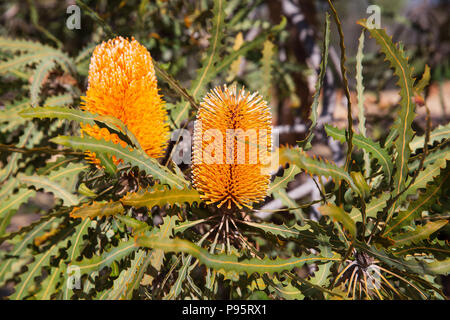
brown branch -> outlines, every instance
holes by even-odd
[[[25,154],[41,153],[54,154],[62,154],[80,156],[84,156],[84,153],[80,152],[76,152],[72,150],[68,149],[64,149],[60,150],[54,149],[47,147],[39,147],[30,149],[17,147],[14,145],[8,145],[0,144],[0,151],[11,152],[15,152]]]

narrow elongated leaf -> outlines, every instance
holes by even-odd
[[[30,93],[31,103],[33,106],[37,106],[39,103],[39,96],[41,89],[41,87],[47,74],[55,67],[55,62],[51,59],[46,59],[42,61],[41,61],[35,70],[33,74],[33,78],[30,89]]]
[[[129,287],[135,278],[139,271],[141,266],[144,262],[147,256],[146,250],[138,250],[135,255],[134,259],[132,259],[130,267],[122,271],[117,279],[113,282],[113,287],[108,296],[107,300],[131,299],[129,292]]]
[[[64,188],[70,192],[74,192],[76,185],[78,181],[78,174],[87,169],[91,166],[80,163],[70,163],[65,167],[60,167],[49,174],[48,175],[49,180],[57,182]]]
[[[104,252],[100,255],[96,255],[89,259],[85,259],[81,261],[76,261],[71,263],[70,265],[78,266],[81,274],[85,274],[92,271],[98,271],[102,269],[107,266],[111,266],[114,261],[119,261],[130,254],[137,249],[134,243],[134,239],[131,239],[127,241],[121,241],[118,246],[114,247],[109,250]]]
[[[138,289],[141,282],[144,276],[148,266],[150,265],[153,252],[145,252],[145,256],[141,259],[144,261],[137,266],[137,270],[131,280],[131,281],[128,282],[127,286],[126,291],[124,294],[124,298],[128,300],[132,300],[133,292]]]
[[[129,138],[132,143],[138,148],[141,149],[140,145],[133,133],[129,131],[125,124],[119,119],[112,116],[94,114],[87,111],[65,107],[51,106],[42,107],[29,108],[19,112],[20,116],[24,118],[38,118],[42,119],[49,118],[56,118],[76,121],[82,124],[87,124],[92,126],[96,125],[96,122],[101,122],[113,130],[118,130]]]
[[[450,272],[450,258],[448,258],[442,261],[435,261],[428,264],[428,268],[435,274],[444,275],[448,275]]]
[[[270,233],[274,235],[283,237],[284,238],[292,238],[292,237],[296,238],[300,236],[301,232],[294,227],[288,227],[284,225],[277,225],[270,223],[259,223],[247,221],[242,221],[242,223],[251,227],[259,229],[267,233]],[[302,229],[304,228],[306,227],[302,227]]]
[[[28,65],[35,63],[47,58],[51,58],[55,53],[51,50],[47,51],[42,51],[34,52],[16,56],[6,61],[0,62],[0,74],[4,74],[12,70],[21,68]]]
[[[450,160],[450,147],[446,147],[441,149],[433,150],[427,155],[423,164],[424,170],[424,171],[428,170],[428,167],[433,164],[438,160],[441,159]],[[415,157],[415,158],[411,163],[409,167],[411,173],[418,169],[419,165],[420,165],[421,159]],[[422,172],[418,173],[422,175]]]
[[[361,192],[354,183],[350,175],[346,171],[339,167],[334,164],[330,163],[326,161],[321,161],[317,159],[310,158],[305,152],[297,148],[280,148],[279,152],[280,154],[280,160],[295,164],[300,168],[311,174],[322,176],[330,177],[334,179],[336,183],[343,180],[347,182],[350,186],[356,193],[361,194]]]
[[[330,31],[330,15],[326,12],[325,19],[325,24],[323,41],[322,54],[322,61],[320,67],[320,72],[316,83],[314,96],[313,97],[313,102],[311,108],[309,119],[311,122],[306,138],[300,142],[300,146],[303,147],[310,143],[313,137],[313,131],[316,127],[318,116],[318,109],[320,93],[325,75],[327,66],[328,56],[329,39]]]
[[[78,150],[95,152],[97,154],[104,153],[110,156],[116,156],[116,158],[121,159],[131,164],[131,165],[139,167],[139,169],[153,175],[154,178],[159,180],[163,184],[167,184],[172,187],[182,188],[184,186],[188,185],[188,182],[182,177],[176,175],[166,168],[161,166],[155,159],[151,158],[143,152],[129,147],[123,148],[122,146],[102,140],[97,140],[90,137],[79,137],[59,136],[51,140],[51,141],[55,143],[64,145],[73,149]]]
[[[402,201],[408,197],[406,196],[417,194],[418,190],[426,187],[428,183],[429,183],[439,175],[442,169],[444,169],[448,160],[450,160],[450,152],[446,152],[432,164],[428,166],[422,171],[418,175],[416,179],[412,185],[398,198]]]
[[[450,139],[450,123],[445,124],[447,125],[441,125],[439,126],[430,133],[429,142],[428,144],[431,145],[435,142],[440,142],[445,139]],[[415,151],[420,148],[424,147],[425,136],[417,136],[410,142],[410,146],[411,150]]]
[[[167,216],[163,218],[163,223],[160,227],[160,229],[153,237],[160,239],[168,239],[171,237],[178,218],[177,216]],[[159,272],[163,263],[165,252],[161,248],[156,248],[152,253],[151,261],[151,265]]]
[[[358,126],[359,132],[363,137],[367,137],[366,130],[366,120],[364,112],[364,90],[362,69],[363,69],[362,63],[364,56],[364,52],[363,54],[365,36],[364,35],[364,30],[363,30],[359,39],[359,43],[357,52],[356,57],[356,73],[355,77],[356,81],[356,87],[358,104]],[[364,161],[365,177],[370,176],[370,159],[367,151],[363,150],[364,157]],[[390,181],[390,175],[389,178]]]
[[[124,205],[136,207],[137,208],[146,206],[150,209],[156,206],[162,207],[166,205],[176,205],[181,206],[185,203],[193,204],[195,202],[199,203],[202,201],[199,193],[195,189],[191,189],[185,188],[180,190],[178,189],[173,189],[171,190],[163,186],[156,186],[151,189],[146,190],[142,190],[134,193],[129,193],[120,200]]]
[[[74,234],[72,235],[71,242],[71,246],[68,248],[67,253],[67,261],[70,263],[75,261],[80,255],[83,249],[84,239],[84,235],[85,237],[88,233],[89,227],[91,225],[91,221],[88,219],[83,220],[80,224],[76,226]]]
[[[399,78],[398,84],[400,87],[400,94],[401,98],[400,102],[401,108],[396,127],[398,135],[394,142],[398,154],[395,162],[396,172],[394,178],[395,183],[394,194],[398,194],[404,189],[406,180],[408,173],[408,161],[411,152],[409,144],[413,135],[413,131],[411,127],[412,122],[415,116],[415,106],[412,100],[413,96],[413,86],[414,80],[412,77],[412,71],[408,64],[404,51],[393,43],[391,38],[387,35],[385,30],[368,27],[365,20],[361,20],[357,22],[366,29],[376,41],[394,70],[394,74]]]
[[[73,218],[82,218],[83,220],[87,218],[94,219],[92,218],[99,217],[112,216],[119,215],[124,213],[124,208],[120,202],[113,202],[112,200],[104,203],[100,202],[87,203],[73,209],[69,215]]]
[[[423,241],[419,241],[414,244],[402,246],[402,248],[396,248],[393,250],[393,254],[402,256],[418,254],[421,255],[425,254],[429,254],[433,255],[436,259],[440,260],[445,259],[450,256],[450,247],[447,241],[440,241],[435,239],[432,243],[427,239]]]
[[[21,188],[17,193],[11,196],[1,203],[0,208],[0,236],[3,236],[4,233],[9,224],[12,217],[16,212],[20,205],[28,201],[29,198],[33,197],[37,193],[33,190],[30,190]]]
[[[275,192],[280,189],[286,189],[288,183],[294,180],[296,175],[301,171],[299,167],[295,165],[291,165],[287,170],[286,168],[282,177],[276,177],[274,181],[269,185],[268,193],[269,195],[274,193]]]
[[[193,227],[193,226],[197,225],[206,221],[206,219],[198,219],[194,221],[191,221],[187,220],[180,223],[174,228],[174,233],[182,233],[189,228]]]
[[[37,300],[51,300],[51,296],[57,291],[56,288],[63,274],[65,267],[62,261],[61,260],[60,266],[56,267],[57,268],[51,267],[50,271],[45,280],[41,283],[41,288],[37,294],[35,295]]]
[[[0,191],[0,201],[10,195],[14,189],[18,184],[18,182],[15,178],[11,178],[13,179],[10,179],[1,186]]]
[[[409,244],[418,242],[425,239],[428,239],[430,235],[437,231],[446,225],[449,222],[446,220],[439,220],[437,221],[431,221],[427,222],[424,226],[417,226],[415,230],[402,233],[394,237],[393,239],[395,242],[394,246],[401,246]]]
[[[5,37],[0,37],[0,47],[2,51],[6,51],[17,52],[15,51],[24,52],[36,51],[45,50],[49,50],[54,48],[36,41],[20,39],[16,39]]]
[[[150,226],[146,223],[125,215],[120,214],[116,215],[114,215],[115,219],[116,219],[122,222],[128,227],[132,228],[134,233],[135,234],[136,234],[150,228]]]
[[[279,189],[273,193],[274,198],[280,200],[284,206],[286,206],[295,215],[296,219],[303,222],[305,218],[305,216],[301,208],[298,208],[298,205],[295,200],[291,198],[288,194],[285,189]]]
[[[221,254],[215,255],[211,254],[206,250],[188,241],[179,239],[159,239],[155,237],[147,237],[143,236],[136,239],[136,245],[145,247],[162,249],[166,252],[186,252],[197,258],[202,263],[208,267],[217,270],[222,269],[226,271],[246,272],[248,275],[255,273],[263,274],[266,272],[272,273],[287,270],[291,270],[295,267],[300,267],[309,262],[326,261],[338,261],[339,257],[327,258],[314,255],[298,257],[294,257],[287,259],[278,258],[273,260],[266,258],[261,260],[257,259],[249,259],[239,260],[237,256]]]
[[[359,242],[355,242],[355,246],[359,248],[388,265],[402,271],[407,271],[418,274],[439,274],[438,267],[433,271],[433,265],[419,260],[412,259],[406,260],[392,254],[381,249],[380,250],[373,247],[369,247],[364,244]]]
[[[10,157],[7,164],[0,170],[0,182],[5,181],[8,177],[16,172],[18,168],[18,162],[23,156],[19,153],[14,152]],[[32,123],[31,123],[26,126],[23,134],[20,138],[19,143],[18,141],[17,147],[22,148],[29,145],[33,138],[33,133],[36,129]]]
[[[34,278],[41,275],[42,268],[49,265],[50,259],[53,256],[58,254],[59,249],[67,246],[67,238],[65,241],[61,241],[53,245],[48,249],[44,252],[34,257],[34,261],[30,264],[27,265],[28,271],[24,273],[20,276],[20,282],[15,288],[14,294],[10,296],[10,299],[15,300],[20,300],[25,298],[28,294],[30,288],[34,283]]]
[[[386,205],[387,200],[389,199],[390,195],[389,193],[383,193],[382,195],[377,198],[373,198],[366,206],[366,217],[370,217],[375,218],[377,217],[377,213],[383,210],[383,209]],[[350,213],[350,218],[356,222],[360,222],[362,221],[361,212],[355,206]]]
[[[375,142],[368,138],[367,138],[360,134],[353,134],[353,142],[357,147],[362,149],[370,153],[373,157],[377,159],[383,170],[386,175],[388,181],[390,181],[392,173],[393,167],[390,157],[386,150],[380,146],[378,142]],[[328,135],[341,142],[346,142],[345,130],[341,129],[325,124],[325,129]]]
[[[416,94],[421,94],[424,89],[428,86],[430,80],[431,74],[431,70],[429,66],[427,65],[425,65],[424,73],[423,73],[422,77],[414,87],[414,90]]]
[[[62,186],[46,177],[36,175],[30,176],[25,175],[20,173],[17,176],[18,181],[27,185],[36,187],[36,189],[41,189],[42,187],[45,191],[53,193],[55,197],[63,200],[63,203],[70,206],[79,204],[80,199],[74,194],[73,194],[62,187]]]
[[[418,197],[418,199],[411,203],[406,210],[400,211],[398,215],[389,224],[383,234],[385,236],[401,227],[406,225],[410,223],[415,217],[419,217],[423,210],[425,210],[431,206],[432,204],[436,203],[437,199],[442,192],[443,188],[450,179],[450,173],[446,172],[444,176],[440,176],[437,180],[438,180],[434,185],[428,184],[426,191]]]
[[[60,95],[52,96],[47,98],[44,103],[45,106],[53,106],[53,107],[69,105],[73,103],[73,98],[71,94],[62,94]]]
[[[40,118],[38,119],[53,118],[71,120],[86,124],[95,125],[95,121],[99,116],[86,111],[79,110],[66,107],[52,106],[43,107],[29,108],[24,110],[20,112],[20,115],[25,118]]]
[[[269,92],[272,81],[272,71],[273,57],[275,52],[273,43],[269,40],[265,40],[262,52],[261,65],[261,72],[262,86],[260,92],[265,99],[269,100]]]

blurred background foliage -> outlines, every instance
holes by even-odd
[[[223,42],[230,52],[253,38],[262,30],[279,23],[282,15],[287,17],[287,27],[270,39],[273,48],[265,47],[271,58],[269,78],[261,77],[259,68],[263,53],[263,44],[251,50],[241,59],[217,78],[216,83],[235,80],[251,89],[260,89],[262,81],[270,80],[267,88],[270,92],[271,105],[275,113],[276,124],[304,123],[311,104],[313,84],[308,77],[314,73],[320,59],[314,58],[321,39],[326,1],[294,0],[265,1],[261,0],[249,1],[231,0],[227,7]],[[153,58],[186,87],[194,77],[208,42],[212,0],[173,0],[167,1],[133,0],[85,1],[89,7],[95,10],[118,35],[135,38],[149,49]],[[381,9],[381,24],[395,40],[404,43],[416,74],[422,74],[426,62],[431,68],[432,80],[438,84],[439,106],[433,109],[440,111],[433,115],[434,125],[446,122],[445,102],[443,82],[450,77],[450,66],[448,57],[450,52],[450,24],[449,17],[450,3],[446,1],[389,1],[334,1],[341,18],[346,42],[350,79],[353,79],[357,40],[360,30],[355,21],[369,15],[366,11],[369,5],[378,5]],[[3,1],[0,7],[2,14],[0,18],[0,36],[31,39],[59,47],[72,56],[76,56],[82,48],[89,49],[108,37],[101,26],[82,10],[81,30],[69,30],[65,25],[68,15],[65,9],[76,1],[38,0],[21,0],[17,1]],[[363,70],[366,90],[375,93],[375,103],[380,103],[380,94],[383,90],[395,88],[395,79],[388,67],[382,68],[384,57],[376,53],[374,40],[366,44]],[[339,67],[339,56],[338,33],[333,28],[331,34],[330,65],[335,72]],[[21,85],[14,77],[10,82],[4,81],[0,89],[0,101],[13,99],[18,93],[11,89],[16,82],[18,91]],[[85,92],[89,58],[77,70],[83,78],[75,79],[81,92]],[[338,73],[334,72],[326,82],[332,91],[340,88]],[[165,99],[169,102],[174,101],[173,95],[164,82],[160,81]],[[291,137],[282,137],[282,142],[293,142],[299,136]],[[322,112],[337,112],[333,105],[330,110]],[[354,89],[355,83],[350,82],[350,86]]]

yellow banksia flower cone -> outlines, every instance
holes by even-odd
[[[271,175],[265,170],[272,146],[272,118],[270,109],[260,95],[256,93],[251,94],[242,89],[238,91],[235,86],[229,88],[225,87],[217,87],[205,96],[198,111],[194,127],[193,157],[192,172],[194,187],[202,194],[201,198],[209,204],[216,203],[219,208],[225,204],[228,209],[232,208],[233,204],[240,209],[245,206],[251,208],[253,203],[261,201],[266,197]]]
[[[168,117],[162,97],[158,92],[157,81],[151,56],[147,49],[134,39],[129,40],[121,37],[117,37],[97,46],[93,53],[89,67],[88,88],[82,104],[84,110],[104,116],[112,116],[121,120],[134,135],[145,152],[153,158],[161,157],[167,144],[169,129],[167,121]],[[99,139],[108,136],[105,132],[101,132],[94,126],[82,124],[82,132]],[[119,143],[123,146],[123,142],[115,135],[110,135],[110,140],[115,143]]]

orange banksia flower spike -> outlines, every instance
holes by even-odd
[[[235,86],[229,88],[225,86],[215,88],[204,98],[198,111],[194,127],[193,163],[192,170],[194,187],[202,193],[202,197],[208,204],[216,203],[219,208],[226,204],[227,209],[231,209],[233,204],[240,209],[244,206],[251,209],[253,203],[261,201],[266,197],[271,175],[264,169],[267,165],[267,154],[272,150],[272,118],[270,109],[260,95],[256,93],[251,94],[242,89],[238,91]]]
[[[94,50],[89,67],[88,88],[82,104],[84,110],[101,115],[112,116],[121,120],[135,136],[141,146],[149,156],[156,158],[162,157],[169,137],[168,116],[161,96],[158,92],[157,82],[151,56],[146,48],[133,39],[130,40],[118,37],[98,45]],[[110,134],[107,129],[100,129],[87,125],[82,125],[82,132],[99,139],[106,139],[123,146],[124,142],[119,139],[117,135]]]

